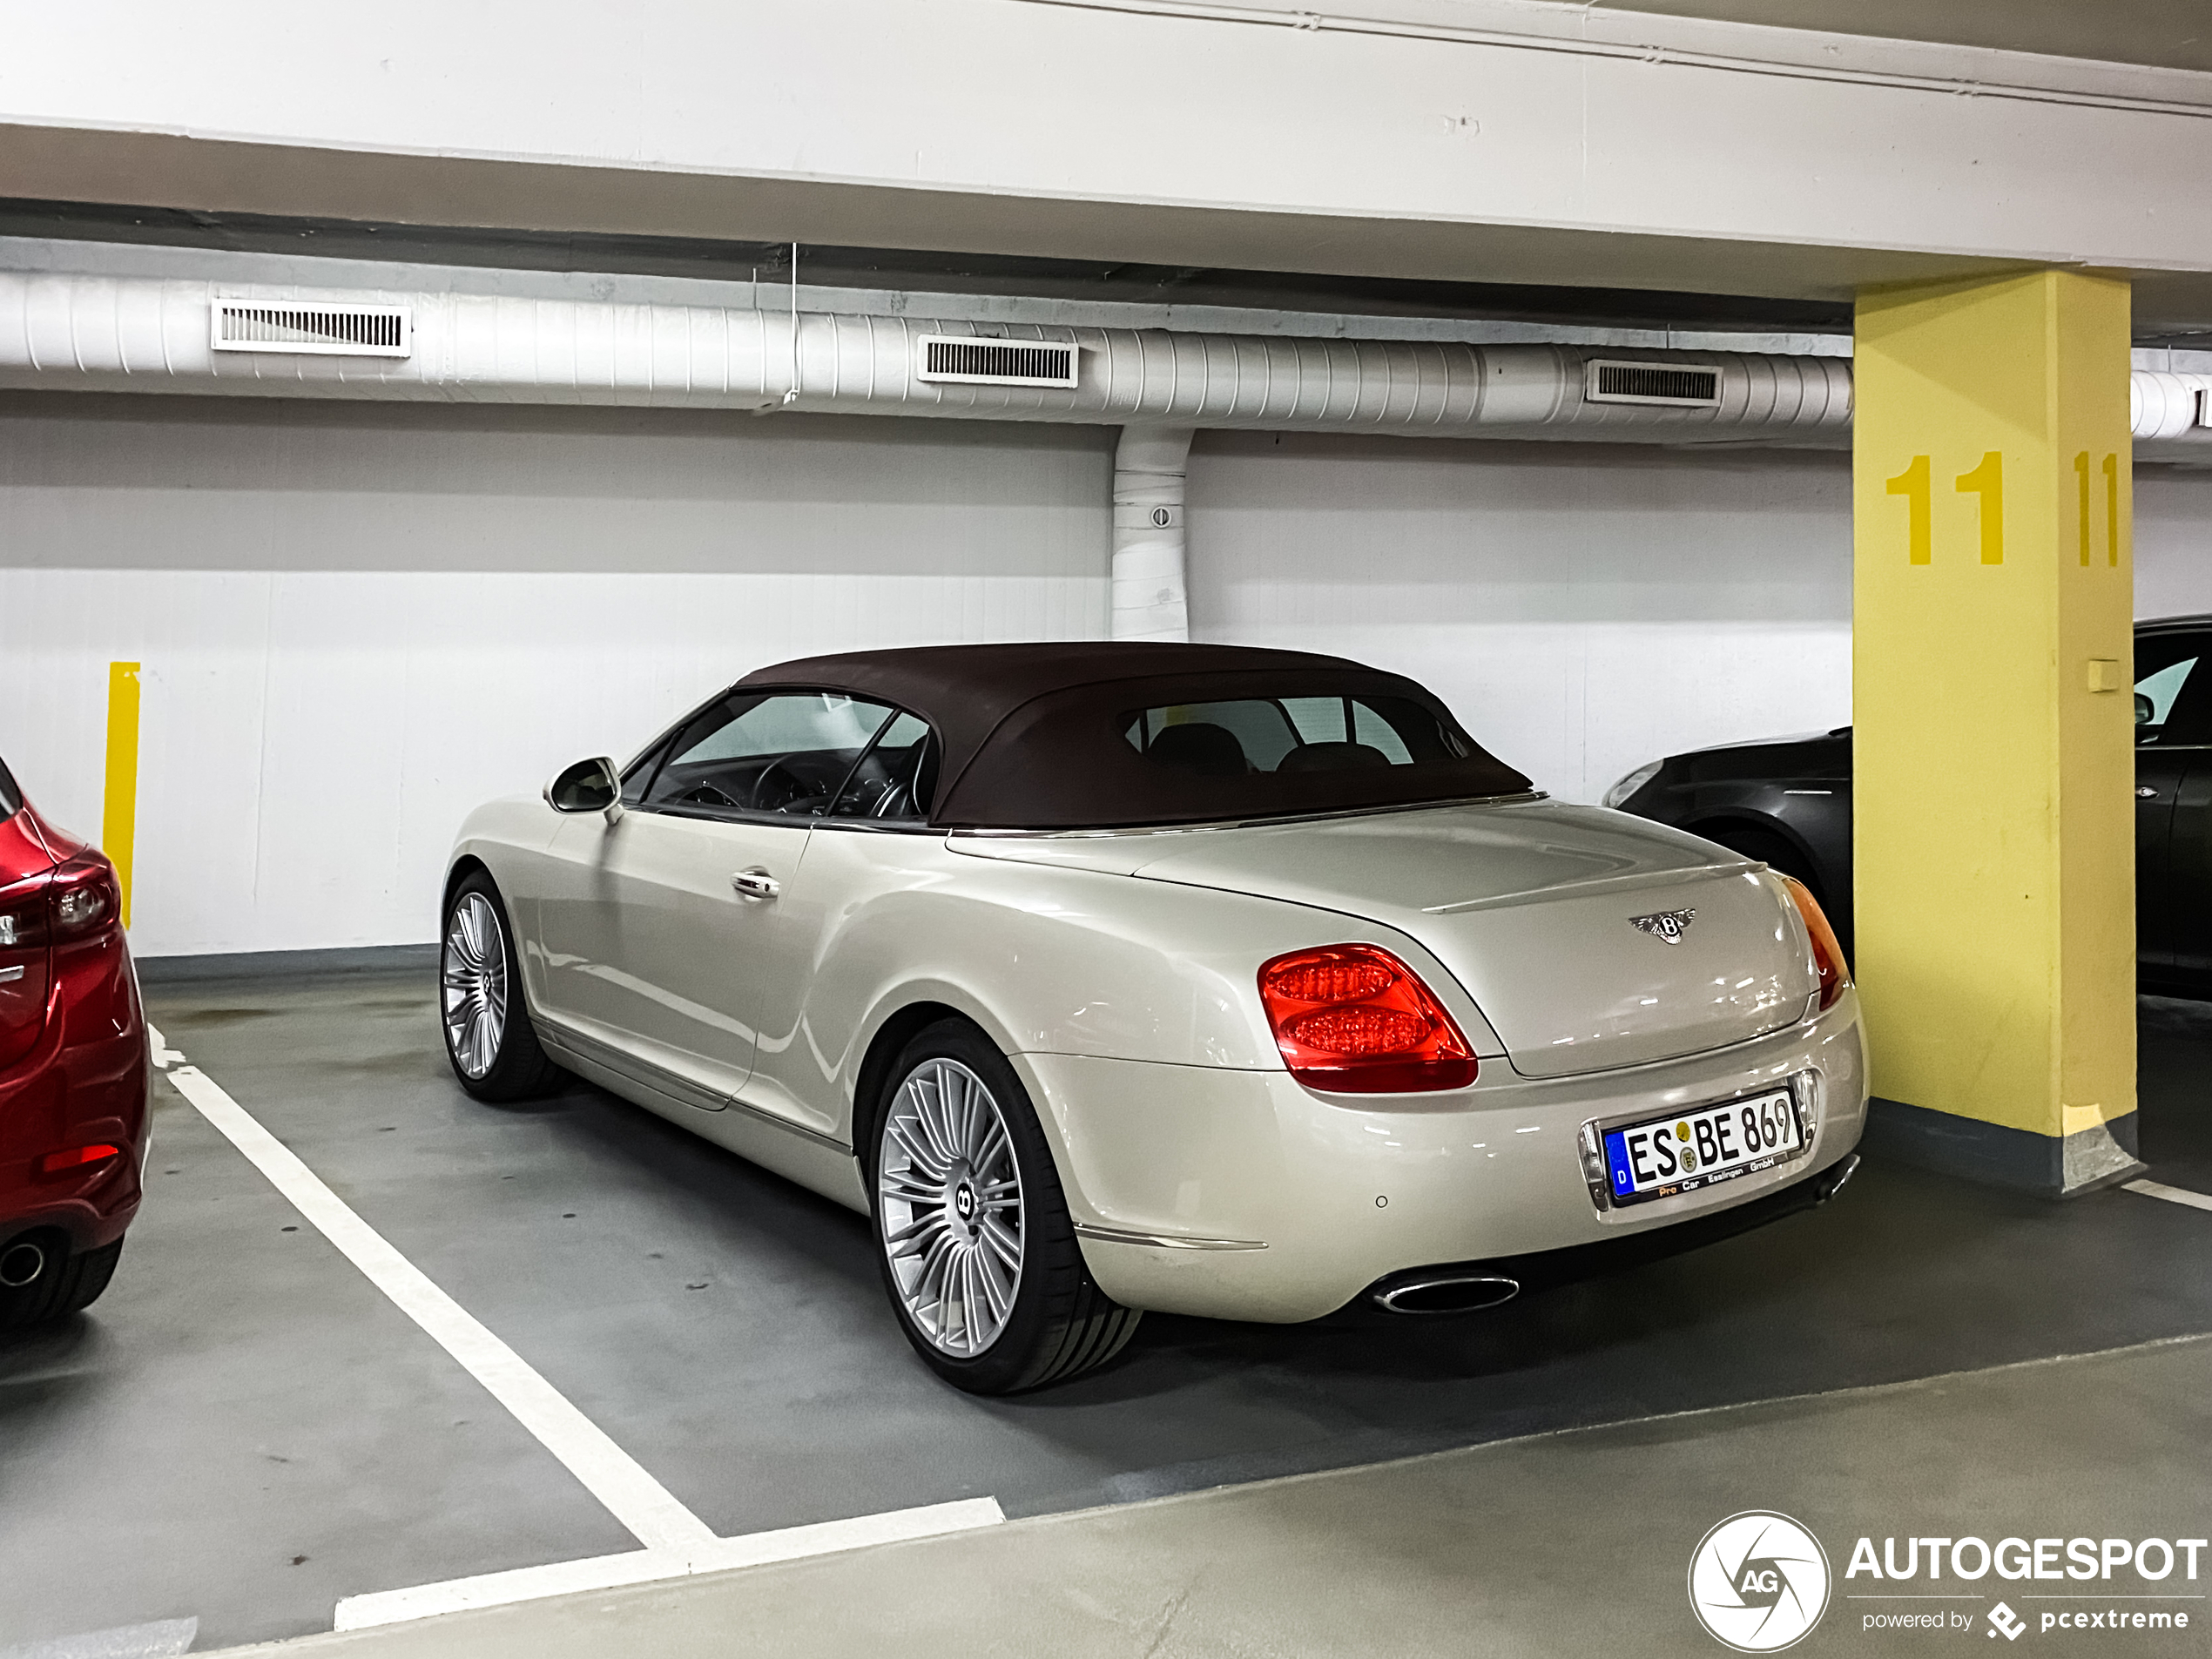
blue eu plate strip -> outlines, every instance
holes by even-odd
[[[1626,1196],[1635,1192],[1635,1184],[1629,1169],[1624,1130],[1607,1133],[1605,1139],[1608,1163],[1615,1196]]]

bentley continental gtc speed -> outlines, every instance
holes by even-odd
[[[1147,1309],[1251,1321],[1303,1322],[1360,1303],[1405,1314],[1453,1312],[1747,1228],[1828,1197],[1851,1172],[1867,1096],[1857,1001],[1835,936],[1802,885],[1706,840],[1617,813],[1551,801],[1473,741],[1440,700],[1412,680],[1322,655],[1201,645],[1068,644],[921,648],[819,658],[759,670],[686,716],[628,763],[580,761],[536,796],[491,802],[465,822],[443,894],[441,1023],[460,1085],[482,1099],[518,1099],[575,1073],[867,1216],[892,1309],[922,1359],[961,1388],[1001,1393],[1073,1376],[1114,1355]]]

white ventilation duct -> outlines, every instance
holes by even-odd
[[[184,280],[0,273],[0,385],[354,398],[771,408],[1106,424],[1335,430],[1413,435],[1573,436],[1620,441],[1847,442],[1850,369],[1843,359],[1720,353],[1623,354],[1620,348],[1279,338],[812,314],[750,308],[501,298],[448,293],[334,292]],[[212,348],[210,319],[218,306],[404,309],[409,334],[406,358]],[[1600,359],[1660,369],[1710,368],[1712,395],[1679,401],[1595,401],[1586,363]],[[1026,341],[1072,350],[1075,386],[1055,385]],[[948,356],[945,345],[959,341],[1004,341],[1004,347]]]
[[[2212,374],[2137,369],[2131,377],[2131,429],[2137,442],[2162,445],[2212,442]]]

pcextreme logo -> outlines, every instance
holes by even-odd
[[[1791,1518],[1774,1512],[1748,1511],[1727,1518],[1707,1533],[1694,1552],[1689,1573],[1689,1596],[1698,1621],[1714,1638],[1740,1653],[1772,1653],[1791,1647],[1812,1630],[1827,1607],[1831,1588],[1831,1570],[1824,1548],[1810,1531]]]

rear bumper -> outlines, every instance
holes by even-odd
[[[1509,1295],[1537,1291],[1621,1271],[1696,1250],[1819,1207],[1834,1197],[1858,1170],[1859,1157],[1852,1152],[1817,1174],[1730,1208],[1704,1213],[1660,1230],[1540,1252],[1467,1262],[1430,1264],[1387,1275],[1366,1289],[1360,1300],[1388,1308],[1394,1293],[1438,1280],[1500,1285]]]
[[[44,1035],[33,1052],[0,1074],[0,1243],[42,1228],[59,1231],[73,1253],[102,1247],[121,1238],[140,1204],[151,1070],[145,1024],[126,944],[120,934],[59,953]],[[48,1152],[94,1143],[115,1144],[123,1155],[83,1174],[41,1176],[38,1161]]]
[[[1472,1089],[1430,1096],[1325,1096],[1303,1089],[1287,1074],[1032,1054],[1012,1056],[1041,1109],[1088,1265],[1106,1292],[1130,1306],[1217,1318],[1294,1323],[1330,1313],[1392,1276],[1427,1266],[1556,1256],[1559,1264],[1633,1258],[1629,1242],[1681,1231],[1661,1253],[1701,1243],[1729,1216],[1804,1184],[1851,1155],[1865,1126],[1866,1076],[1855,994],[1848,993],[1824,1015],[1753,1041],[1675,1061],[1562,1078],[1526,1079],[1495,1062]],[[1810,1152],[1789,1164],[1713,1187],[1618,1211],[1594,1203],[1577,1147],[1583,1123],[1636,1114],[1656,1116],[1764,1088],[1804,1069],[1820,1073],[1824,1103]],[[1604,1244],[1587,1257],[1563,1253]]]

